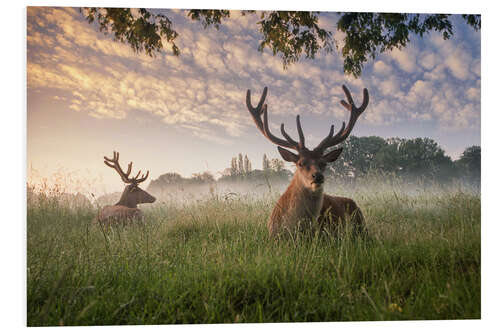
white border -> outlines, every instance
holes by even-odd
[[[1,278],[2,292],[0,310],[3,328],[26,328],[26,225],[25,194],[26,166],[26,6],[97,6],[171,8],[207,8],[207,4],[212,8],[247,9],[280,9],[338,11],[360,11],[456,13],[482,13],[482,131],[483,170],[482,207],[482,320],[335,323],[293,324],[281,324],[209,325],[139,326],[92,327],[93,330],[147,331],[162,330],[186,331],[199,330],[215,332],[241,330],[245,331],[264,330],[348,330],[377,332],[439,330],[468,331],[480,329],[488,331],[499,326],[496,322],[499,311],[495,300],[499,299],[498,249],[499,225],[500,221],[496,210],[496,193],[499,186],[497,173],[498,163],[497,137],[499,120],[498,93],[498,48],[499,16],[498,5],[492,1],[455,1],[451,2],[423,0],[409,2],[395,1],[356,1],[334,2],[310,0],[306,2],[292,1],[265,1],[259,0],[240,2],[226,0],[194,1],[190,0],[148,1],[23,1],[5,6],[2,17],[3,46],[2,51],[2,117],[2,167],[1,174],[6,180],[7,186],[1,191],[3,208],[1,240],[3,264]],[[55,328],[34,328],[40,330],[51,331]],[[89,329],[80,327],[67,329]]]

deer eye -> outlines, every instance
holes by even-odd
[[[324,162],[319,162],[318,165],[320,169],[325,169],[326,165],[326,163]]]

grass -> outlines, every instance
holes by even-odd
[[[95,209],[70,209],[47,197],[28,205],[27,238],[27,326],[261,322],[348,321],[381,320],[463,319],[480,318],[480,216],[481,204],[479,195],[457,189],[442,191],[418,191],[411,193],[397,186],[361,191],[354,197],[363,210],[371,237],[370,241],[348,237],[333,239],[323,237],[271,240],[267,236],[266,222],[278,194],[255,197],[239,195],[226,198],[215,196],[202,200],[179,203],[167,202],[144,207],[147,223],[102,229],[91,222],[95,215]]]

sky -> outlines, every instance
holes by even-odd
[[[87,182],[101,185],[95,192],[120,190],[124,187],[117,173],[103,164],[103,155],[111,156],[114,150],[119,151],[122,166],[133,160],[135,170],[149,170],[151,180],[167,172],[176,172],[188,177],[197,172],[209,171],[216,175],[230,165],[231,158],[239,153],[247,154],[254,168],[261,168],[262,154],[278,159],[276,147],[258,132],[246,108],[245,101],[246,90],[251,89],[255,105],[265,85],[269,88],[267,100],[271,128],[277,135],[282,121],[292,136],[296,137],[295,115],[300,113],[307,146],[313,148],[327,135],[331,124],[338,128],[350,115],[339,103],[344,97],[341,86],[346,83],[359,106],[364,86],[370,91],[370,102],[351,135],[412,138],[429,137],[437,141],[449,156],[456,160],[467,146],[480,145],[481,101],[481,35],[464,23],[459,15],[453,17],[454,35],[447,41],[438,33],[431,33],[421,38],[413,35],[406,48],[381,55],[365,64],[361,78],[344,75],[340,53],[320,54],[313,60],[304,59],[284,70],[280,59],[269,52],[258,53],[259,36],[257,27],[258,15],[241,16],[236,10],[218,31],[187,19],[184,10],[160,10],[172,20],[179,37],[175,40],[181,51],[180,57],[173,56],[169,50],[155,57],[134,53],[129,46],[116,42],[85,21],[77,8],[29,7],[27,13],[27,182],[38,182],[44,178],[64,178],[71,183]],[[325,12],[320,15],[320,26],[335,33],[334,37],[342,46],[342,35],[335,31],[337,14]]]

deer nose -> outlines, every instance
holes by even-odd
[[[315,183],[323,183],[324,181],[324,175],[322,173],[318,172],[316,174],[315,172],[312,176]]]

